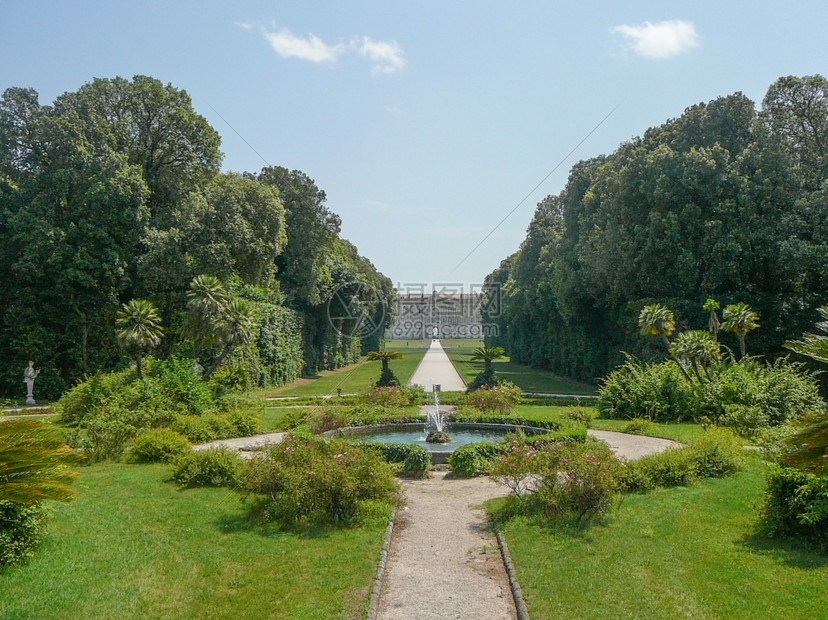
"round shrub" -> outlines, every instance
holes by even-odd
[[[493,412],[506,413],[510,412],[519,401],[522,393],[521,389],[514,384],[507,381],[502,381],[494,386],[483,386],[479,389],[470,392],[465,395],[464,400],[465,404],[483,412]]]
[[[261,513],[266,517],[287,525],[346,524],[360,522],[366,507],[377,502],[394,503],[398,501],[399,486],[390,467],[375,450],[361,448],[345,441],[289,435],[280,443],[272,446],[263,457],[252,461],[250,474],[244,480],[244,493],[262,497]]]
[[[240,478],[244,463],[242,457],[237,452],[224,447],[201,450],[193,450],[180,456],[175,462],[172,476],[175,481],[184,486],[234,486]]]
[[[33,554],[34,549],[41,539],[44,532],[47,518],[46,510],[41,504],[37,503],[30,505],[0,500],[0,566],[17,563]]]
[[[828,476],[819,476],[793,468],[773,465],[767,475],[767,485],[762,506],[760,510],[760,524],[767,535],[801,538],[822,550],[828,550]]]
[[[620,486],[627,491],[643,492],[660,487],[688,486],[695,480],[697,463],[690,449],[686,448],[671,448],[662,452],[649,455],[627,463],[620,477]]]
[[[491,471],[492,464],[499,454],[498,446],[487,442],[480,442],[462,446],[456,449],[449,457],[449,465],[454,475],[458,477],[470,477],[487,474]]]
[[[170,429],[160,428],[141,432],[132,442],[132,453],[136,460],[147,462],[171,462],[190,449],[190,444],[185,436]]]
[[[408,405],[410,400],[411,396],[396,384],[381,386],[375,387],[362,394],[360,400],[367,404],[376,405],[382,407],[402,407]]]
[[[700,477],[726,477],[736,472],[742,467],[744,460],[744,450],[736,437],[727,429],[711,428],[691,445],[690,450],[695,462],[695,473]]]

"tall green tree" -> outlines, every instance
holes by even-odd
[[[138,377],[142,379],[142,358],[149,351],[158,346],[163,335],[163,330],[157,310],[153,304],[147,300],[134,299],[123,305],[116,318],[117,336],[120,342],[125,346],[133,350],[136,357],[136,372]]]
[[[735,334],[739,340],[741,358],[744,358],[746,354],[746,348],[745,344],[746,334],[759,327],[758,321],[759,317],[757,313],[747,304],[743,302],[737,302],[739,303],[727,305],[723,313],[723,321],[721,327],[722,330]]]

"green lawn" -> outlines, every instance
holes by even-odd
[[[641,434],[649,436],[666,438],[683,443],[690,443],[705,433],[703,427],[697,424],[687,422],[677,423],[656,423],[654,422],[647,425]],[[629,420],[606,419],[596,418],[592,422],[591,427],[596,429],[612,431],[623,432]]]
[[[509,361],[508,356],[502,359],[493,361],[493,366],[499,378],[515,383],[525,392],[560,394],[597,394],[597,387],[558,376],[546,371],[531,368],[527,366]],[[446,352],[466,383],[470,383],[484,368],[484,363],[470,360],[474,349],[483,345],[481,340],[445,340],[441,342]]]
[[[708,479],[688,488],[662,489],[647,495],[627,495],[616,514],[605,524],[578,531],[555,529],[522,517],[504,524],[504,531],[531,617],[544,619],[627,618],[765,618],[808,619],[824,617],[828,608],[828,557],[807,551],[793,543],[769,540],[755,534],[756,505],[761,499],[763,465],[754,456],[745,470],[730,479]]]
[[[364,357],[361,362],[332,371],[321,371],[316,377],[300,379],[288,385],[276,388],[271,388],[258,392],[265,396],[284,396],[331,395],[336,394],[338,387],[345,393],[360,392],[369,389],[378,380],[381,370],[381,363],[377,361],[366,361]],[[386,349],[400,351],[404,355],[403,359],[390,361],[390,366],[403,385],[408,381],[427,350],[427,341],[410,341],[406,347],[404,341],[389,341]]]
[[[360,618],[367,605],[369,588],[374,576],[387,521],[383,518],[359,528],[294,534],[249,522],[236,492],[212,488],[183,490],[165,481],[170,468],[160,465],[129,465],[109,463],[82,468],[75,486],[79,492],[74,502],[56,505],[48,527],[49,537],[26,566],[0,569],[0,617],[9,619],[38,618],[320,618]]]

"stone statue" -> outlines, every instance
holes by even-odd
[[[26,405],[35,405],[36,401],[33,397],[33,387],[34,381],[41,371],[35,370],[33,366],[33,361],[29,361],[27,367],[24,371],[23,381],[27,386],[27,394]]]

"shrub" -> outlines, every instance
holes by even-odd
[[[644,434],[646,430],[653,424],[648,420],[640,418],[634,418],[625,425],[623,431],[625,433],[637,435]]]
[[[449,465],[454,475],[458,477],[471,477],[481,475],[488,474],[494,461],[500,453],[497,446],[493,444],[485,442],[479,442],[462,446],[456,449],[449,457]]]
[[[366,403],[383,407],[401,407],[409,404],[409,396],[401,389],[395,385],[391,385],[384,387],[375,387],[369,390],[362,395],[361,400]]]
[[[691,405],[693,401],[692,385],[687,382],[676,365],[672,362],[645,365],[628,356],[626,362],[611,372],[603,381],[597,402],[597,407],[602,417],[623,419],[646,418],[655,421],[679,421],[693,413]]]
[[[405,405],[416,405],[425,404],[427,401],[427,395],[423,386],[416,384],[412,385],[407,385],[400,388],[406,399]]]
[[[379,378],[375,385],[379,388],[392,387],[399,387],[400,383],[396,375],[393,370],[389,368],[383,369]]]
[[[767,535],[801,538],[824,550],[828,549],[828,476],[819,476],[788,467],[773,465],[767,476],[767,486],[762,506],[760,510],[760,526]]]
[[[484,385],[481,388],[466,394],[464,400],[465,404],[483,412],[492,412],[507,413],[511,411],[518,402],[522,393],[519,387],[512,383],[505,381],[501,381],[498,385],[491,387]]]
[[[467,392],[471,393],[480,389],[487,389],[498,385],[499,383],[494,369],[493,368],[488,371],[485,370],[477,374],[471,383],[467,387]]]
[[[13,502],[0,500],[0,566],[18,563],[25,558],[33,555],[34,549],[41,539],[45,530],[47,515],[46,508],[39,503],[29,505]]]
[[[726,477],[736,472],[742,467],[744,460],[744,451],[741,445],[733,433],[726,429],[711,428],[690,446],[690,451],[695,462],[695,474],[701,477]]]
[[[314,410],[308,417],[310,431],[315,434],[319,434],[347,426],[348,422],[348,418],[343,408],[337,408],[324,406]]]
[[[595,415],[592,408],[586,407],[579,406],[575,407],[567,407],[563,414],[564,419],[582,424],[588,429],[590,427]]]
[[[243,465],[242,457],[235,451],[221,447],[204,450],[192,450],[181,455],[175,462],[172,476],[175,481],[184,486],[234,486],[240,478]]]
[[[536,440],[531,443],[522,443],[514,439],[493,467],[492,474],[495,479],[510,486],[512,490],[512,501],[519,504],[518,508],[524,511],[538,512],[550,517],[574,517],[577,523],[601,516],[610,509],[615,491],[618,485],[617,479],[622,466],[605,443],[591,439],[583,442],[565,441],[550,443]]]
[[[770,417],[760,407],[735,404],[735,405],[724,405],[725,412],[724,416],[720,419],[720,423],[731,428],[742,436],[749,437],[755,436],[762,428],[767,428],[770,424]]]
[[[289,435],[282,442],[271,447],[263,458],[253,460],[250,474],[244,481],[244,493],[262,496],[261,513],[266,517],[287,525],[348,524],[360,521],[364,515],[366,507],[375,502],[397,503],[399,488],[390,467],[377,451],[361,448],[341,440],[328,440]]]
[[[628,491],[644,492],[659,487],[687,486],[696,479],[696,462],[690,450],[686,448],[671,448],[662,452],[649,455],[627,463],[621,475],[620,480],[621,487]]]
[[[233,428],[235,436],[239,437],[243,437],[255,435],[259,433],[261,429],[261,418],[256,412],[245,409],[237,408],[231,408],[225,415],[225,416]]]
[[[132,453],[137,460],[149,462],[171,462],[179,456],[190,449],[190,444],[185,436],[170,429],[160,428],[142,432],[132,442]]]
[[[422,446],[414,444],[396,444],[380,442],[366,442],[358,441],[352,443],[360,447],[372,449],[380,453],[385,461],[390,464],[395,473],[406,477],[423,478],[431,466],[431,457],[429,451]]]

